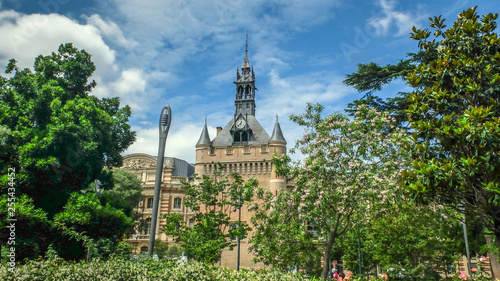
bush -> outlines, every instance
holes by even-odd
[[[296,274],[284,273],[272,270],[256,271],[248,269],[242,268],[239,272],[231,269],[198,263],[182,264],[171,261],[158,261],[146,260],[141,263],[136,263],[131,261],[120,259],[113,259],[106,261],[98,260],[94,260],[88,263],[83,261],[75,263],[70,263],[59,258],[55,258],[50,260],[27,261],[24,265],[17,264],[15,273],[8,272],[9,266],[6,264],[0,264],[0,280],[17,280],[21,281],[26,280],[34,281],[39,280],[77,281],[98,280],[115,280],[119,281],[138,280],[161,280],[178,281],[205,280],[209,281],[214,280],[254,280],[293,281],[308,280],[315,281],[320,280],[313,277],[304,277]]]

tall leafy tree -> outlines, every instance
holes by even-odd
[[[10,74],[9,78],[0,77],[0,182],[3,196],[1,201],[6,200],[7,187],[14,187],[16,199],[23,212],[16,212],[16,216],[31,221],[28,225],[40,225],[39,232],[26,232],[25,242],[31,241],[34,251],[25,251],[26,255],[18,258],[32,257],[44,253],[49,244],[62,235],[60,228],[54,226],[54,220],[60,212],[67,213],[68,205],[78,201],[69,199],[81,196],[79,192],[85,190],[96,178],[104,176],[103,168],[117,166],[122,162],[121,154],[135,139],[135,134],[127,123],[131,113],[129,106],[120,107],[119,98],[107,98],[99,99],[90,93],[97,84],[89,80],[95,69],[90,54],[69,44],[59,46],[58,52],[47,56],[40,56],[35,59],[33,70],[17,68],[15,59],[10,60],[6,72]],[[1,219],[9,215],[3,207],[0,213]],[[15,179],[9,177],[8,171],[15,171]],[[128,224],[126,217],[119,216],[123,224]],[[5,235],[7,229],[2,226],[1,235]]]
[[[104,167],[120,165],[122,160],[121,154],[135,139],[135,134],[127,123],[131,113],[129,106],[120,108],[118,98],[97,98],[90,93],[97,83],[88,81],[95,69],[90,54],[82,50],[78,50],[70,44],[60,45],[58,52],[47,56],[40,56],[36,58],[33,70],[18,68],[12,58],[6,72],[14,75],[8,79],[4,78],[0,79],[0,125],[11,132],[3,137],[2,151],[0,153],[0,169],[2,173],[2,183],[6,182],[7,168],[15,168],[17,172],[18,191],[33,198],[35,206],[42,208],[51,217],[61,210],[72,192],[85,188],[100,175]]]
[[[300,269],[309,274],[316,276],[320,274],[321,270],[319,259],[323,255],[322,248],[318,242],[318,237],[315,235],[313,223],[308,225],[305,219],[301,214],[299,207],[300,201],[290,200],[290,193],[284,189],[277,195],[261,190],[257,194],[257,201],[253,204],[249,206],[249,210],[254,210],[255,212],[251,219],[255,231],[251,234],[249,248],[256,256],[255,260],[283,271],[288,271],[296,269]]]
[[[500,39],[495,31],[497,14],[489,14],[479,17],[475,7],[459,13],[457,21],[447,30],[442,16],[430,18],[430,26],[434,31],[414,28],[411,37],[417,41],[422,53],[436,55],[429,63],[422,63],[406,77],[409,84],[416,88],[409,98],[408,119],[414,132],[413,137],[416,145],[406,147],[413,155],[412,167],[404,172],[404,177],[409,188],[419,193],[424,200],[435,200],[440,203],[449,204],[481,217],[500,243],[500,59]],[[422,81],[426,81],[426,87],[419,87]]]
[[[185,193],[184,205],[194,212],[194,226],[189,226],[181,214],[167,214],[163,216],[167,220],[163,230],[166,234],[175,236],[176,241],[181,243],[188,257],[207,263],[215,263],[220,259],[222,250],[227,247],[231,249],[236,245],[231,241],[236,237],[245,238],[250,229],[247,223],[232,219],[237,208],[245,208],[245,203],[250,202],[258,183],[254,178],[244,181],[238,173],[234,173],[229,177],[220,175],[225,167],[221,164],[211,176],[204,175],[200,178],[196,177],[194,183],[184,181],[181,188]]]
[[[376,265],[380,265],[382,269],[399,266],[403,267],[410,274],[416,277],[420,276],[427,280],[440,279],[437,272],[448,272],[448,266],[456,261],[457,254],[462,253],[465,248],[463,240],[463,231],[459,214],[452,209],[439,205],[417,205],[408,201],[401,201],[386,209],[382,209],[366,223],[356,228],[350,229],[335,248],[343,254],[342,259],[346,267],[356,272],[359,266],[358,249],[358,236],[361,243],[363,272],[374,271]],[[480,223],[476,221],[469,228],[469,246],[472,253],[482,254],[480,249],[485,243],[484,235]]]
[[[290,190],[283,190],[279,198],[271,195],[270,212],[282,212],[291,206],[297,210],[297,215],[289,219],[297,219],[304,224],[308,223],[313,226],[319,240],[324,246],[324,261],[330,261],[333,246],[336,240],[356,223],[363,223],[363,221],[353,221],[354,214],[364,214],[365,219],[369,218],[369,213],[392,201],[396,195],[396,177],[406,162],[400,148],[408,141],[405,132],[396,126],[395,118],[389,117],[387,113],[381,113],[363,106],[359,107],[354,120],[350,120],[347,116],[337,113],[325,117],[321,115],[323,108],[320,104],[308,104],[305,114],[291,116],[292,120],[306,129],[303,138],[297,142],[295,148],[304,155],[303,161],[291,164],[289,156],[277,157],[275,163],[278,174],[293,178],[295,187]],[[259,229],[275,228],[279,229],[284,226],[272,224],[272,221],[263,216],[261,221],[256,222]],[[328,262],[325,262],[321,275],[326,279],[328,271]],[[270,234],[274,231],[257,231],[255,235]],[[260,243],[266,243],[266,239],[259,239]],[[256,244],[255,247],[264,247]],[[274,215],[267,216],[272,219]],[[267,212],[263,209],[259,212]]]

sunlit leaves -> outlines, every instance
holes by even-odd
[[[500,113],[500,84],[498,79],[500,71],[500,40],[495,32],[497,15],[490,13],[480,18],[475,7],[461,12],[457,20],[452,26],[445,30],[444,20],[439,17],[431,18],[430,27],[436,31],[431,42],[427,35],[427,31],[414,28],[412,38],[418,40],[420,49],[432,59],[427,63],[422,63],[412,72],[407,75],[407,82],[416,89],[410,97],[410,104],[407,109],[408,118],[415,133],[415,141],[421,144],[407,148],[413,153],[414,162],[411,171],[406,171],[404,175],[410,188],[422,193],[428,193],[440,203],[468,203],[468,209],[489,217],[486,222],[500,221],[500,212],[494,199],[499,195],[498,190],[492,183],[500,182],[500,125],[499,121]],[[500,235],[500,228],[490,228]],[[426,81],[426,86],[422,87],[421,81]]]

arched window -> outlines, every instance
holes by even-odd
[[[237,92],[237,99],[242,99],[244,90],[242,86],[239,86]]]
[[[149,209],[153,208],[153,197],[149,197],[148,199],[147,197],[147,204],[146,208]]]
[[[174,202],[173,207],[175,209],[180,209],[181,207],[181,198],[174,198]]]
[[[151,226],[151,218],[147,218],[146,221],[146,229],[144,230],[144,234],[148,235],[150,234]]]
[[[233,223],[232,225],[231,223],[231,229],[234,230],[238,228],[238,224],[237,223]],[[230,238],[233,240],[237,240],[238,238],[238,236],[236,235],[234,235]]]
[[[245,89],[245,98],[251,98],[251,89],[250,85],[247,85]]]
[[[142,248],[141,246],[141,253],[147,253],[148,251],[148,247],[147,246],[143,246]]]

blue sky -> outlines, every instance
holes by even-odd
[[[31,67],[36,56],[56,51],[60,44],[70,42],[92,54],[97,69],[93,77],[98,84],[93,93],[100,97],[119,96],[123,104],[129,104],[133,111],[130,123],[138,135],[138,141],[124,154],[140,152],[153,155],[157,154],[159,113],[164,104],[171,105],[173,117],[166,150],[167,155],[194,162],[195,146],[207,117],[211,138],[215,137],[215,126],[225,126],[234,113],[236,68],[242,66],[245,50],[245,33],[249,36],[249,60],[256,72],[256,116],[264,128],[271,134],[277,113],[289,148],[302,134],[304,130],[288,120],[290,114],[303,112],[307,102],[319,102],[326,106],[326,112],[342,111],[349,102],[363,95],[342,84],[346,74],[354,72],[358,63],[376,62],[380,64],[395,63],[407,53],[416,51],[416,43],[407,36],[412,26],[427,27],[429,16],[443,15],[451,25],[462,10],[477,5],[480,15],[499,11],[496,1],[476,1],[316,0],[245,1],[241,0],[194,0],[190,1],[162,0],[112,0],[104,1],[82,0],[0,0],[0,68],[4,69],[10,58],[16,58],[20,67]],[[379,96],[390,97],[407,87],[399,81],[383,90]]]

